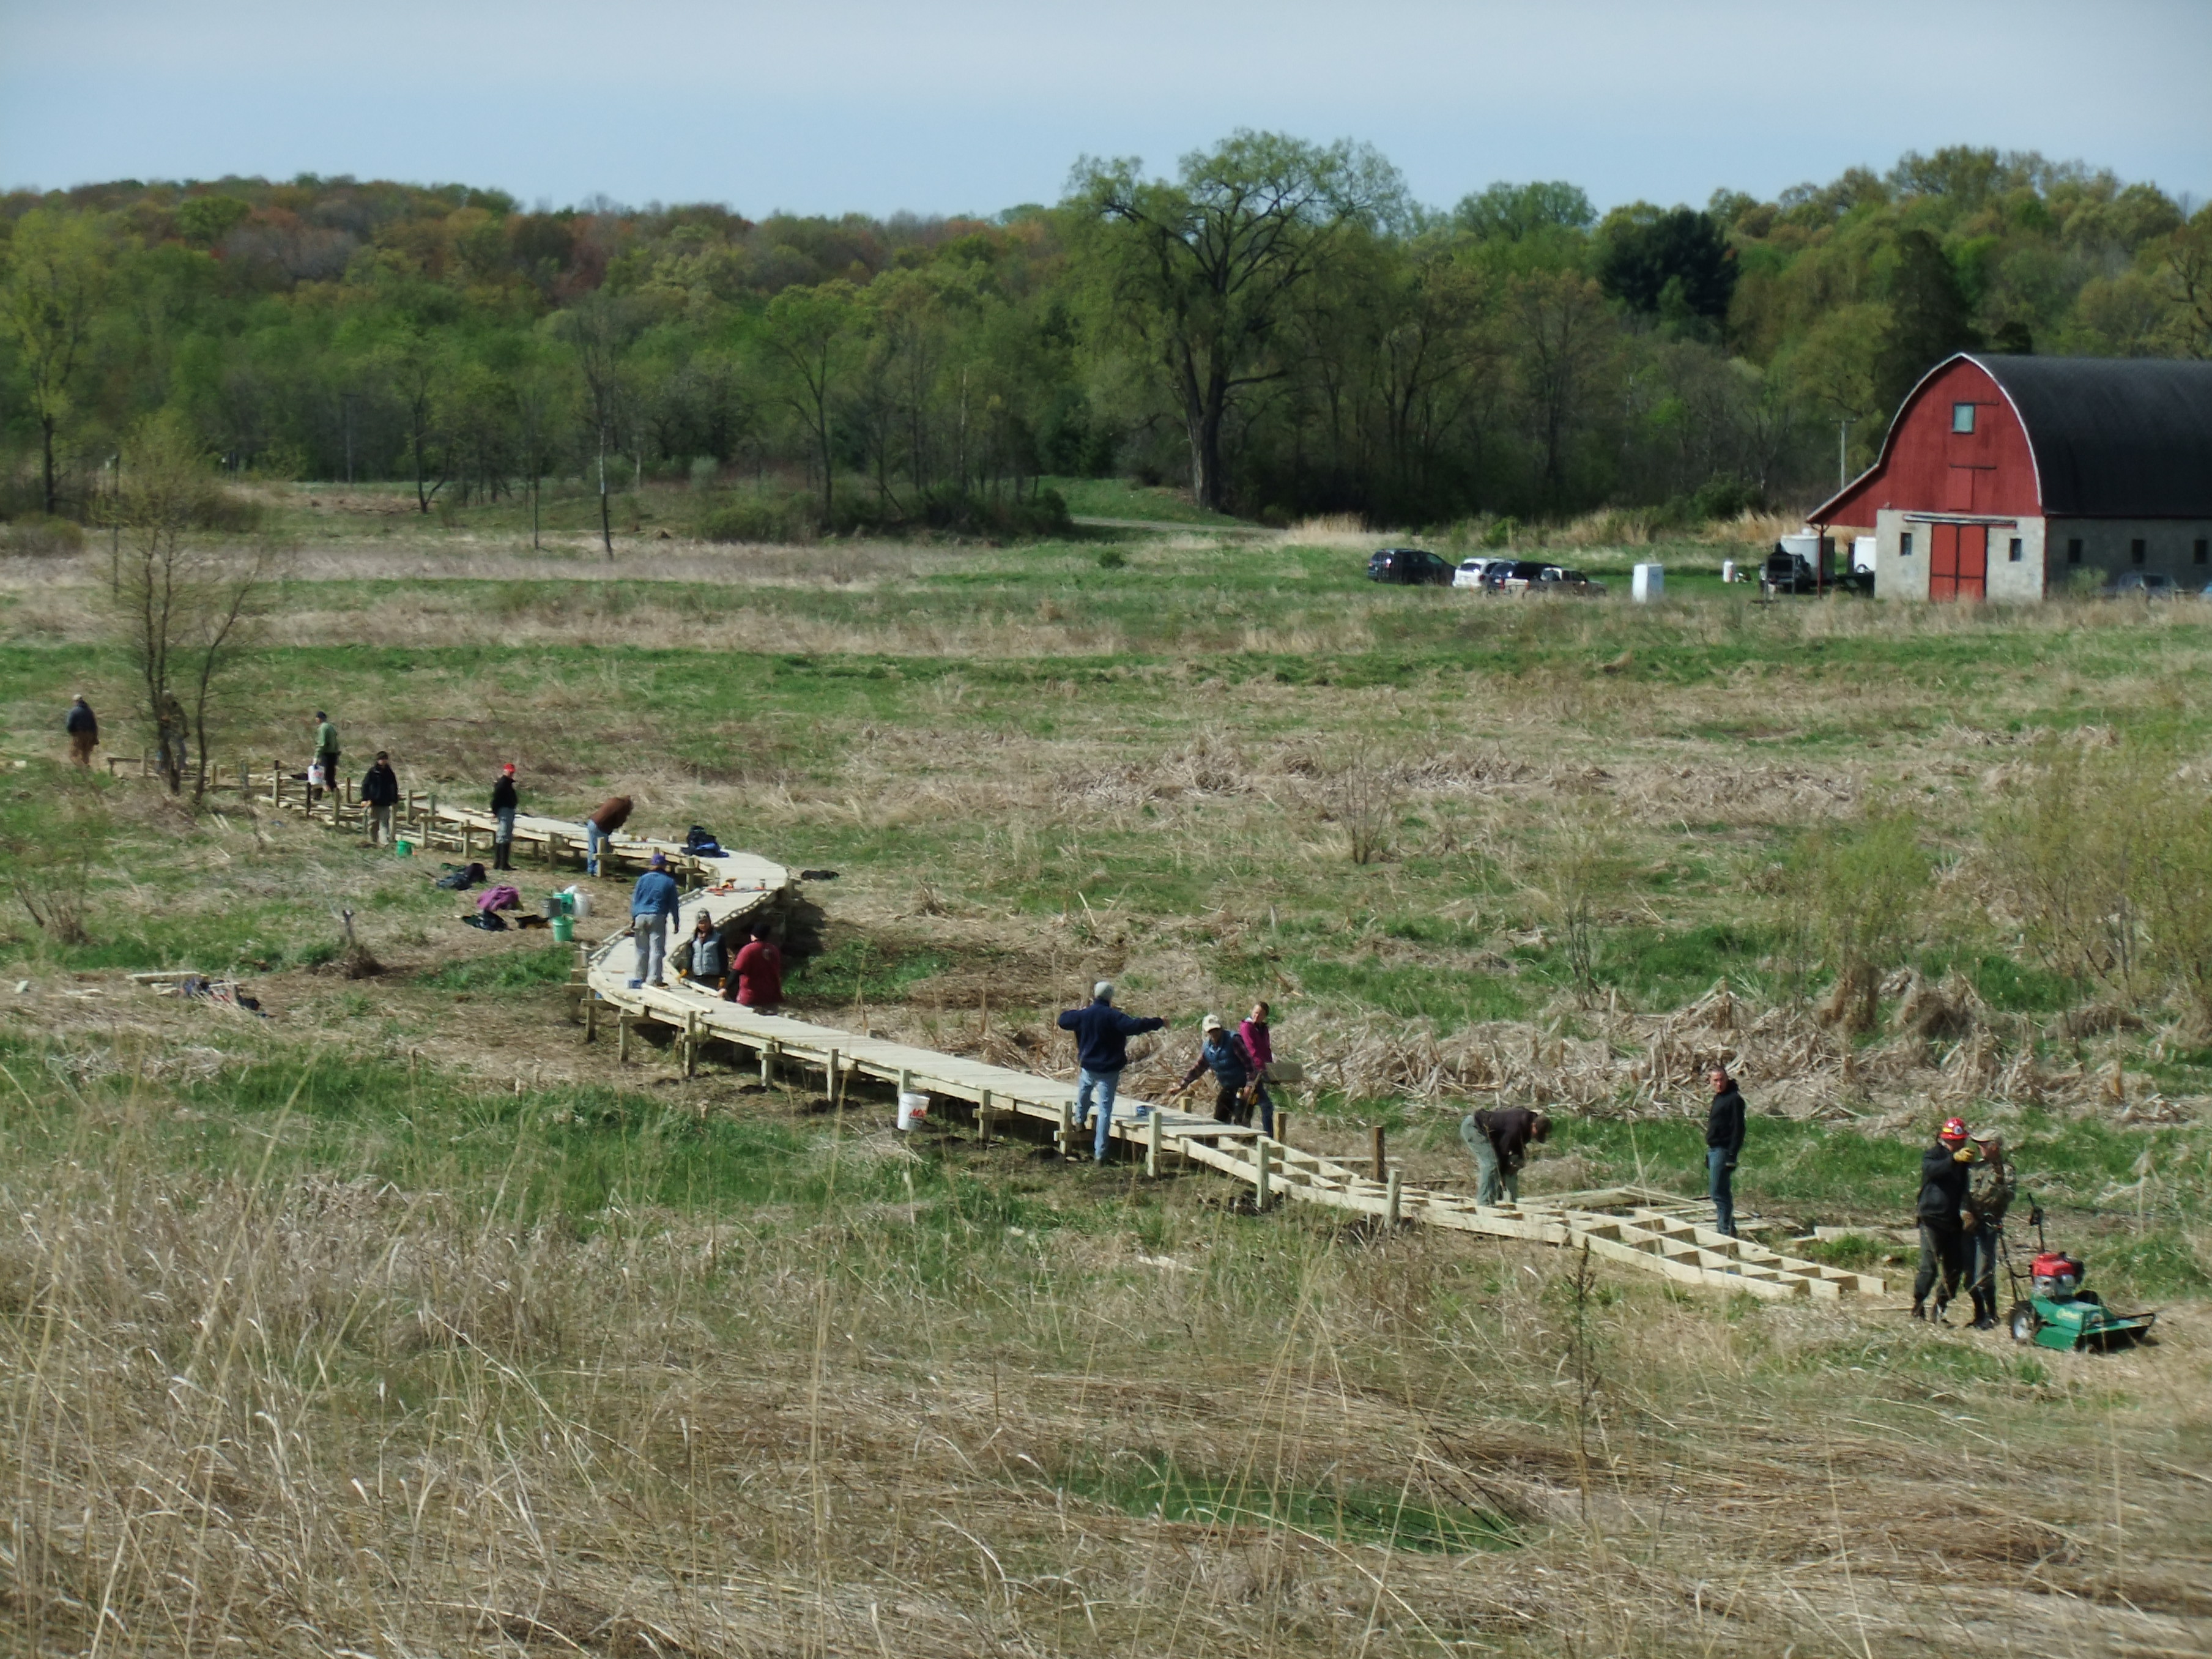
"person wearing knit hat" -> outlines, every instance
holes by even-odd
[[[512,848],[519,799],[515,781],[516,766],[511,762],[504,764],[492,787],[489,805],[496,821],[494,842],[495,870],[512,871]]]

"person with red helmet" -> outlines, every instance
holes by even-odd
[[[1944,1122],[1934,1146],[1923,1152],[1921,1186],[1917,1209],[1920,1242],[1920,1255],[1911,1312],[1914,1319],[1931,1318],[1925,1304],[1931,1289],[1938,1291],[1932,1318],[1939,1323],[1965,1269],[1960,1207],[1968,1190],[1971,1166],[1978,1154],[1964,1119],[1954,1115]]]

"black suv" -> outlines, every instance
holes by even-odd
[[[1455,568],[1449,562],[1427,550],[1408,548],[1394,548],[1378,550],[1368,560],[1367,573],[1370,580],[1381,582],[1406,585],[1451,585]]]

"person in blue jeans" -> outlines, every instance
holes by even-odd
[[[1709,1075],[1715,1094],[1709,1111],[1706,1136],[1710,1193],[1715,1206],[1717,1231],[1730,1237],[1735,1237],[1731,1179],[1745,1141],[1747,1105],[1725,1066],[1716,1066]]]
[[[1126,1044],[1130,1036],[1166,1028],[1164,1018],[1127,1015],[1114,1006],[1115,987],[1109,980],[1096,982],[1092,1001],[1086,1006],[1060,1013],[1058,1028],[1075,1034],[1079,1070],[1075,1115],[1078,1129],[1095,1110],[1097,1120],[1094,1158],[1104,1162],[1109,1139],[1113,1108],[1121,1074],[1127,1063]]]
[[[639,878],[634,888],[631,906],[632,930],[635,945],[636,976],[648,986],[663,983],[669,927],[680,915],[681,890],[674,878],[667,872],[665,856],[657,851],[652,856],[650,868]]]

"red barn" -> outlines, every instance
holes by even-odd
[[[2075,583],[2109,580],[2133,572],[2166,576],[2193,590],[2212,583],[2212,362],[2142,359],[2119,360],[1959,354],[1932,369],[1905,399],[1875,465],[1808,517],[1816,526],[1871,527],[1876,536],[1876,594],[1923,599],[2036,599]]]

